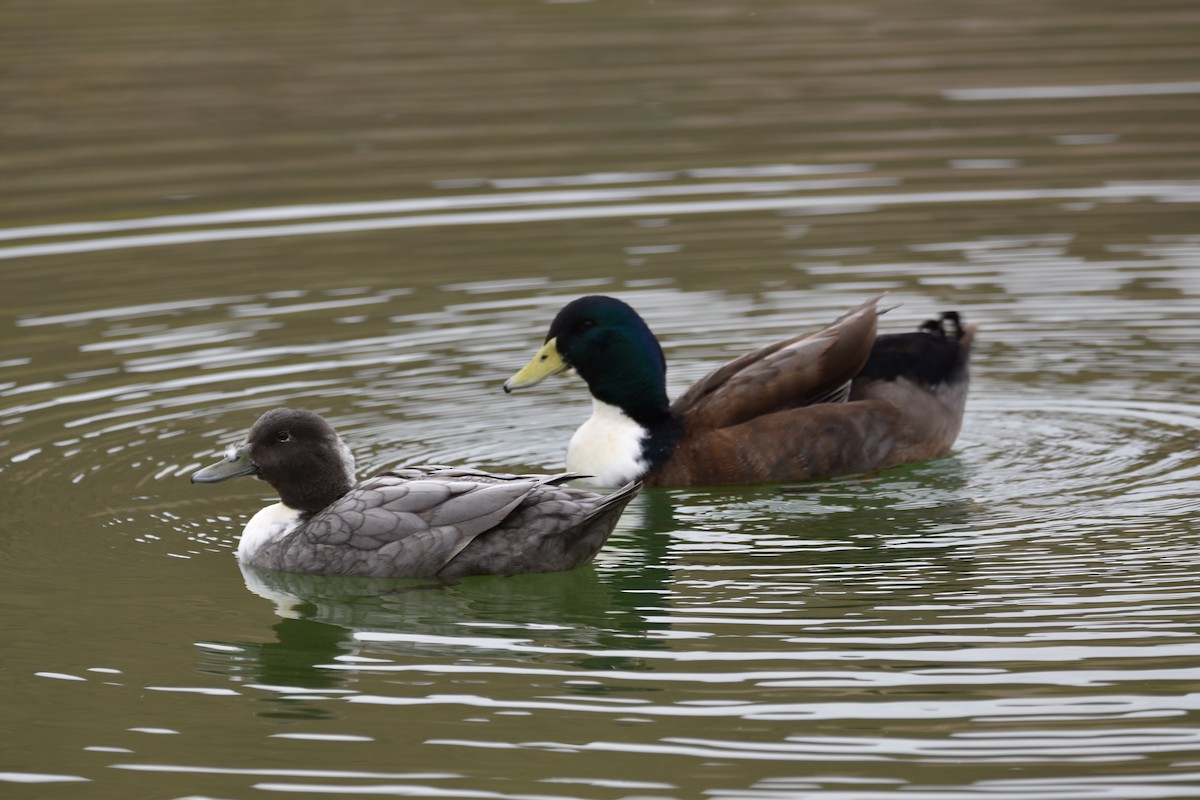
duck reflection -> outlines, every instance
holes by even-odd
[[[242,643],[205,655],[226,660],[215,669],[237,676],[239,682],[269,686],[276,691],[266,716],[321,718],[331,714],[319,701],[335,693],[360,690],[356,679],[373,665],[460,661],[465,657],[493,660],[536,660],[542,665],[588,669],[647,669],[641,659],[628,656],[629,651],[658,649],[664,644],[651,634],[667,626],[658,610],[667,606],[670,570],[666,566],[672,520],[669,497],[650,497],[626,514],[598,564],[566,572],[510,576],[477,576],[450,583],[426,579],[392,579],[299,575],[239,564],[247,590],[271,602],[279,619],[271,628],[275,641]],[[596,655],[606,650],[620,651],[626,655]]]

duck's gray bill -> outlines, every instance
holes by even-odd
[[[214,483],[245,475],[258,473],[258,467],[250,460],[248,444],[243,444],[235,449],[231,449],[226,458],[215,464],[206,467],[193,474],[190,479],[192,483]]]

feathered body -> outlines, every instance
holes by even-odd
[[[230,453],[225,460],[193,475],[193,482],[212,482],[251,473],[270,483],[280,495],[280,502],[262,509],[248,522],[239,545],[239,559],[253,566],[299,573],[384,577],[426,577],[453,578],[478,574],[511,574],[568,570],[588,563],[600,549],[641,484],[631,483],[607,496],[562,485],[575,475],[508,475],[441,466],[416,466],[387,471],[356,484],[349,452],[331,426],[313,412],[277,408],[263,415],[251,430],[245,443]]]
[[[589,464],[588,474],[604,474],[606,486],[637,478],[651,486],[708,485],[794,481],[867,471],[947,454],[960,431],[967,392],[969,355],[976,328],[962,325],[952,311],[910,333],[877,336],[878,298],[870,300],[824,328],[762,347],[714,370],[670,404],[665,389],[666,361],[657,341],[637,312],[616,298],[589,296],[572,302],[559,311],[535,360],[506,383],[506,391],[533,385],[550,375],[573,368],[589,386],[597,412],[572,440],[568,453],[568,468],[603,459],[594,455],[603,451],[633,453],[607,470]],[[622,425],[604,424],[604,417],[621,419]]]

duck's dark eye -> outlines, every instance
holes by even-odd
[[[292,437],[289,431],[284,430],[276,431],[275,437],[277,441],[282,442],[287,442],[292,440]]]
[[[589,319],[584,319],[579,322],[576,327],[576,331],[580,333],[584,332],[596,326],[595,320]]]

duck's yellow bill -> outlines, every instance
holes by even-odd
[[[567,371],[569,367],[563,360],[557,348],[556,339],[552,338],[543,345],[528,364],[506,381],[503,387],[506,392],[527,388],[536,385],[548,377]]]

